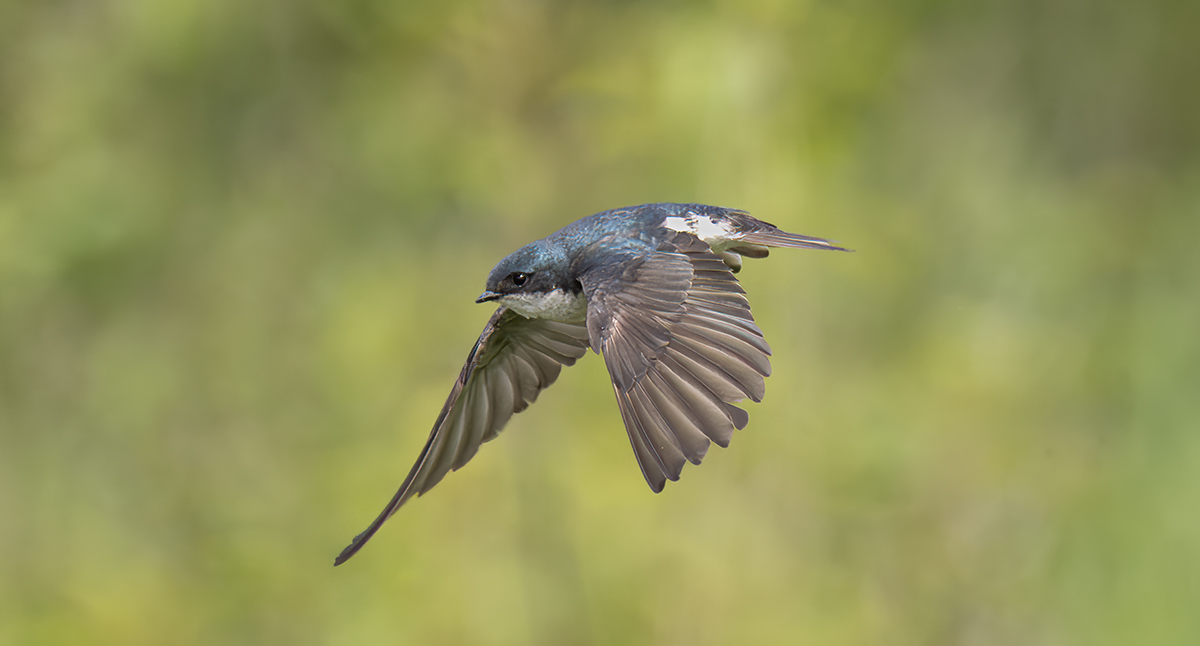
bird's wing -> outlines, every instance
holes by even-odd
[[[685,460],[699,464],[712,441],[725,448],[734,430],[744,428],[749,416],[731,403],[747,398],[759,402],[764,392],[764,377],[770,373],[769,348],[753,319],[744,292],[730,270],[702,240],[680,232],[649,255],[635,256],[618,266],[600,267],[586,272],[581,279],[588,301],[587,324],[592,348],[604,355],[624,422],[639,465],[651,489],[659,493],[667,480],[677,480]]]
[[[335,565],[343,563],[357,552],[395,511],[414,495],[424,494],[440,481],[450,469],[458,470],[472,458],[482,443],[495,438],[512,415],[523,410],[536,399],[540,391],[555,382],[563,365],[571,365],[585,354],[588,344],[588,334],[585,326],[540,319],[529,319],[501,307],[490,319],[471,352],[435,424],[426,444],[402,485],[375,521],[338,555]]]

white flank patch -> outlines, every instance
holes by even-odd
[[[587,308],[586,298],[582,293],[570,294],[561,289],[556,289],[544,294],[519,293],[504,296],[499,299],[501,304],[527,318],[535,318],[576,323],[585,321]]]
[[[715,250],[722,249],[726,243],[740,238],[732,229],[728,227],[726,222],[716,220],[710,217],[693,214],[689,213],[687,217],[672,216],[664,219],[663,226],[672,230],[691,234],[703,240]]]
[[[688,233],[693,233],[693,228],[687,218],[672,216],[664,219],[663,226],[674,231]]]
[[[699,237],[707,242],[712,246],[714,241],[721,242],[730,240],[732,232],[724,222],[719,222],[709,217],[697,217],[693,219],[694,233]]]

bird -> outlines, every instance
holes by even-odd
[[[786,232],[739,209],[695,204],[653,203],[604,211],[581,219],[508,255],[493,268],[477,302],[499,305],[472,348],[416,462],[397,491],[377,518],[335,558],[335,567],[352,558],[405,502],[430,490],[450,471],[464,467],[483,443],[496,438],[512,415],[522,411],[569,366],[591,350],[605,361],[625,429],[644,478],[656,494],[679,477],[685,461],[698,465],[712,442],[727,448],[733,432],[747,426],[748,414],[733,403],[763,398],[771,353],[736,276],[744,258],[766,258],[771,247],[849,251],[830,240]]]

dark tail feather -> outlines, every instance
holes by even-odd
[[[764,229],[747,234],[738,241],[743,242],[774,247],[820,249],[846,251],[854,251],[835,245],[834,241],[791,233],[777,229]]]

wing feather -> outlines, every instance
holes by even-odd
[[[564,365],[571,365],[586,352],[589,342],[588,329],[582,325],[526,318],[500,307],[489,321],[470,354],[417,460],[399,489],[378,517],[341,552],[335,561],[338,566],[355,554],[396,510],[415,495],[425,494],[450,471],[459,469],[473,457],[482,443],[495,438],[512,415],[523,410],[535,400],[540,391],[553,383]]]
[[[749,415],[731,403],[748,398],[759,402],[765,390],[763,378],[770,373],[770,349],[752,318],[744,292],[728,266],[705,243],[688,234],[678,234],[651,253],[629,259],[624,265],[597,268],[581,279],[588,297],[588,326],[592,346],[603,353],[626,429],[641,470],[652,490],[660,491],[668,480],[677,480],[685,460],[699,465],[712,441],[726,447],[735,429],[745,428]]]

